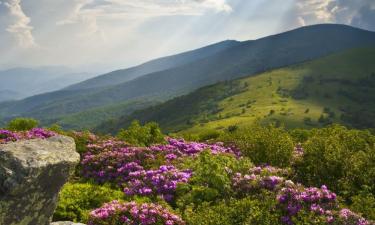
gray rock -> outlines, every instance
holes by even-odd
[[[60,221],[58,222],[54,222],[50,224],[53,225],[86,225],[81,223],[76,223],[68,221]]]
[[[79,161],[79,155],[75,150],[75,144],[72,138],[62,136],[58,136],[47,139],[38,139],[21,141],[4,144],[0,144],[0,225],[50,225],[52,215],[55,209],[58,193],[63,185],[65,184]]]

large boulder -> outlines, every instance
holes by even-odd
[[[75,144],[72,138],[61,136],[57,136],[46,139],[38,139],[18,141],[5,144],[0,144],[0,225],[49,225],[56,205],[58,194],[61,188],[67,181],[79,161],[79,155],[75,150]]]
[[[60,221],[58,222],[54,222],[50,224],[53,225],[86,225],[81,223],[76,223],[68,221]]]

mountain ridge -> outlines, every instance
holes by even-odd
[[[17,116],[31,116],[43,120],[63,117],[67,115],[90,110],[107,105],[122,103],[139,99],[154,98],[158,101],[164,101],[180,95],[188,93],[198,88],[218,82],[227,80],[231,80],[269,70],[307,61],[352,48],[375,44],[375,33],[343,25],[316,25],[298,29],[252,41],[241,42],[232,47],[192,62],[162,71],[151,73],[123,83],[102,88],[82,90],[82,93],[67,90],[63,90],[63,97],[58,97],[59,93],[52,93],[48,95],[29,99],[11,104],[4,108],[0,113]],[[43,98],[50,99],[49,103],[44,103]]]
[[[370,64],[375,56],[375,45],[370,48],[351,49],[308,62],[286,67],[231,81],[222,82],[201,88],[187,95],[181,96],[156,106],[137,111],[132,114],[113,121],[109,121],[96,128],[96,131],[116,133],[120,128],[128,126],[135,118],[143,123],[157,121],[166,132],[182,132],[198,133],[205,130],[215,131],[225,129],[231,126],[239,126],[258,120],[265,122],[272,122],[283,123],[288,126],[292,126],[309,128],[322,126],[328,123],[335,122],[358,128],[370,128],[375,126],[375,107],[374,103],[375,89],[375,65]]]

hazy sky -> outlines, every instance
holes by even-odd
[[[227,39],[245,40],[254,39],[305,25],[320,23],[343,23],[375,31],[375,0],[0,0],[0,68],[22,66],[61,65],[110,69],[123,68],[157,57],[192,49]]]

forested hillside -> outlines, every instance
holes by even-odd
[[[128,126],[132,120],[137,119],[142,122],[157,121],[166,132],[177,132],[183,130],[187,132],[196,132],[222,130],[232,126],[242,126],[251,124],[256,120],[266,123],[275,123],[279,125],[283,124],[289,128],[300,127],[310,128],[315,127],[321,127],[331,123],[339,123],[358,128],[375,128],[375,66],[374,62],[375,54],[375,47],[350,50],[299,65],[278,69],[241,79],[222,83],[202,88],[190,94],[176,98],[160,105],[133,113],[118,120],[110,121],[97,128],[98,131],[107,132],[116,132],[119,128]]]

